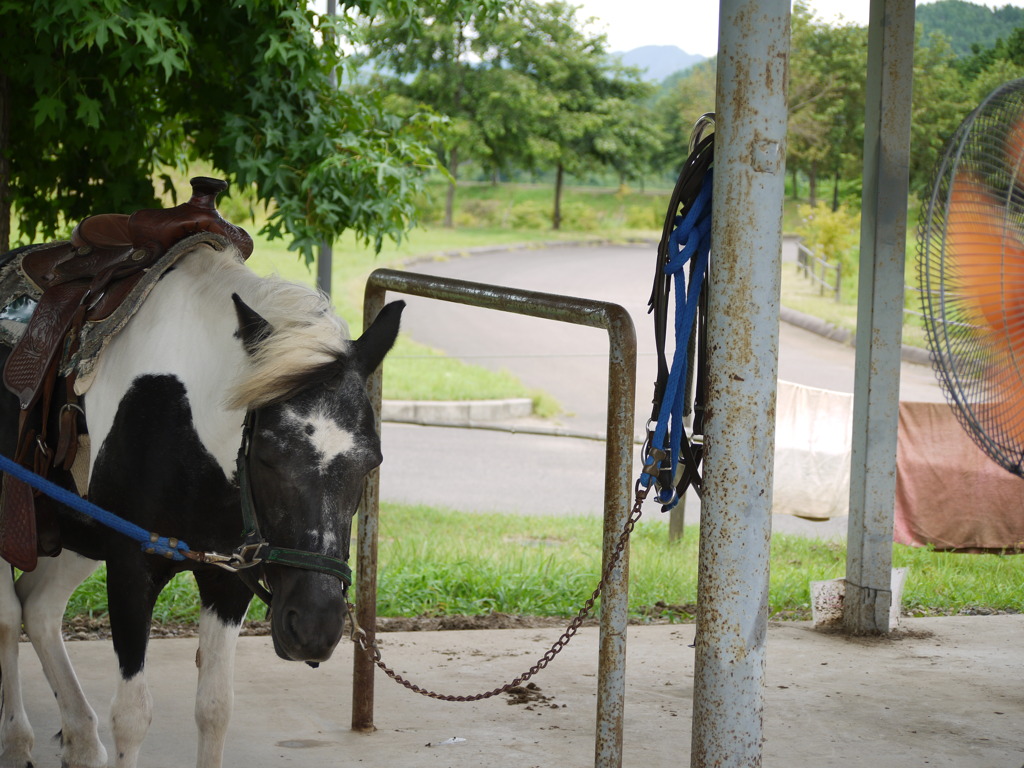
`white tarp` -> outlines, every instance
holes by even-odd
[[[848,515],[850,478],[853,395],[800,385],[779,380],[778,385],[776,427],[776,444],[772,512],[814,519],[824,519]]]

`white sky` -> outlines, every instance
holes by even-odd
[[[718,17],[719,0],[570,0],[574,5],[581,6],[576,15],[580,20],[595,16],[599,21],[591,28],[597,32],[605,32],[608,36],[610,51],[626,51],[645,45],[675,45],[688,53],[712,57],[717,51]],[[841,16],[844,21],[866,26],[868,20],[870,0],[810,0],[809,5],[819,19],[826,22],[837,21]],[[998,7],[1007,5],[1024,6],[1024,0],[970,0],[976,4]]]

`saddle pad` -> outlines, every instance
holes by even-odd
[[[204,246],[223,251],[232,244],[226,237],[204,231],[188,237],[173,246],[150,267],[141,276],[117,307],[101,320],[86,322],[81,330],[78,349],[73,355],[62,360],[60,364],[61,376],[77,372],[75,387],[78,394],[84,394],[90,385],[96,362],[100,354],[112,338],[126,326],[164,274],[179,260],[198,248]],[[53,247],[51,243],[32,247],[0,269],[0,344],[14,348],[25,333],[28,321],[41,298],[41,291],[25,274],[21,267],[21,257],[37,250]]]
[[[122,330],[138,310],[166,272],[174,266],[180,259],[205,246],[218,251],[223,251],[234,245],[228,238],[209,232],[201,232],[183,239],[173,246],[150,267],[146,270],[117,308],[102,320],[86,322],[80,334],[79,348],[70,358],[63,361],[60,373],[64,376],[76,371],[75,391],[80,395],[84,394],[91,384],[96,363],[100,355],[115,335]],[[242,253],[238,252],[238,261],[245,261]]]
[[[82,298],[88,290],[88,285],[77,283],[68,283],[52,287],[42,295],[24,335],[9,357],[3,371],[3,381],[7,388],[19,398],[21,409],[26,410],[35,403],[44,384],[47,372],[63,345],[63,341],[79,308]]]
[[[40,289],[29,280],[21,270],[21,257],[28,253],[52,247],[54,243],[46,243],[27,248],[0,268],[0,345],[13,348],[24,334],[28,323],[38,303],[41,293]]]

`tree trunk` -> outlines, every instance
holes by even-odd
[[[452,178],[447,191],[445,208],[444,227],[450,229],[454,228],[453,216],[458,168],[458,148],[452,148],[449,161],[449,171]]]
[[[792,200],[799,200],[798,189],[798,169],[794,166],[792,170]]]
[[[561,221],[561,198],[563,185],[564,171],[563,165],[560,162],[557,166],[555,194],[553,217],[553,230],[560,231]]]
[[[809,193],[808,202],[812,208],[816,206],[817,200],[817,181],[816,164],[811,164],[808,174],[809,180]]]
[[[11,226],[11,210],[9,189],[10,173],[10,161],[8,156],[10,143],[10,85],[5,72],[0,71],[0,252],[6,252],[10,249]]]
[[[833,184],[832,212],[838,211],[839,205],[839,185],[840,177],[838,172],[834,175]]]

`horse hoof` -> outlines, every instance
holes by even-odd
[[[72,758],[70,759],[66,758],[62,759],[61,768],[106,768],[107,764],[107,756],[104,748],[100,746],[99,751],[84,757],[86,759]]]
[[[19,757],[13,758],[4,755],[0,755],[0,768],[34,768],[34,765],[31,759],[27,757]]]

